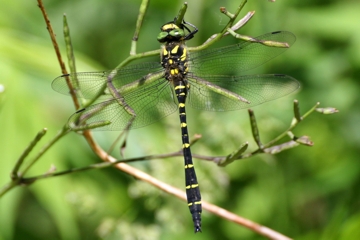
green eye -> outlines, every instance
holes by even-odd
[[[185,36],[185,34],[184,30],[180,29],[175,29],[171,31],[170,30],[169,35],[175,38],[179,38]]]
[[[165,40],[169,35],[169,33],[165,32],[160,32],[158,36],[157,35],[157,40],[160,42],[164,42]]]

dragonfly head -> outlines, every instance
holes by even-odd
[[[182,41],[191,39],[198,30],[195,26],[191,24],[184,21],[179,25],[176,24],[176,19],[174,19],[174,21],[169,22],[163,25],[160,29],[161,31],[158,36],[157,39],[160,43],[167,43],[175,41]],[[187,25],[188,25],[195,29],[192,31],[186,26]],[[185,34],[187,30],[188,34]]]
[[[175,41],[180,41],[184,39],[185,33],[184,29],[183,29],[175,24],[174,22],[171,22],[164,24],[161,28],[160,27],[161,31],[158,36],[157,39],[160,43]]]

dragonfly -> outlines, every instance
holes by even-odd
[[[52,88],[56,91],[63,94],[69,94],[66,78],[70,79],[77,97],[81,99],[92,99],[98,97],[98,101],[74,113],[68,120],[69,127],[74,130],[90,129],[108,131],[143,127],[159,120],[178,110],[180,121],[185,172],[185,181],[188,206],[193,220],[195,233],[201,231],[201,215],[202,211],[200,190],[191,154],[186,117],[185,105],[199,110],[214,111],[227,111],[248,108],[285,96],[297,90],[300,85],[297,80],[289,76],[281,74],[244,75],[238,74],[261,65],[284,52],[288,48],[266,46],[260,42],[264,41],[283,42],[291,46],[297,38],[290,32],[284,31],[271,32],[255,38],[257,42],[240,41],[236,44],[213,49],[205,49],[193,52],[187,48],[186,42],[195,36],[198,30],[193,24],[183,21],[177,25],[175,20],[163,25],[157,39],[162,45],[160,53],[160,61],[140,63],[108,71],[72,73],[60,76],[53,81]]]

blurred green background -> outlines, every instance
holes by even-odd
[[[260,155],[220,168],[212,163],[195,160],[203,199],[295,239],[360,239],[360,110],[359,106],[360,48],[360,2],[356,0],[284,1],[249,0],[242,15],[251,10],[256,10],[255,16],[239,33],[254,36],[277,30],[289,30],[297,36],[297,41],[293,47],[274,60],[256,69],[255,73],[281,73],[290,75],[301,81],[302,89],[298,93],[254,108],[263,142],[267,142],[288,127],[292,117],[292,100],[299,99],[302,113],[319,101],[322,107],[336,107],[340,112],[334,115],[313,114],[294,131],[297,136],[309,135],[316,145],[312,147],[301,146],[275,155]],[[186,203],[160,191],[113,168],[106,168],[38,181],[32,185],[13,189],[0,199],[0,239],[265,239],[251,231],[203,211],[203,233],[194,235],[191,219]],[[42,16],[35,0],[28,1],[2,1],[0,20],[0,142],[0,188],[10,181],[9,174],[18,157],[40,129],[47,127],[49,132],[35,149],[31,156],[53,137],[74,111],[70,97],[63,96],[51,90],[51,81],[61,74]],[[66,13],[70,27],[79,71],[93,71],[113,68],[128,56],[137,17],[140,1],[101,0],[54,0],[44,2],[65,58],[62,30],[62,14]],[[251,151],[257,148],[252,138],[246,110],[226,113],[199,112],[188,109],[190,136],[198,132],[204,136],[192,149],[193,153],[215,156],[228,154],[242,143],[249,140]],[[132,157],[176,151],[181,147],[178,114],[173,114],[158,123],[147,127],[131,131],[125,156]],[[54,164],[59,171],[100,162],[81,136],[71,133],[52,147],[31,170],[28,177],[44,173]],[[190,1],[185,19],[199,27],[199,33],[188,44],[195,47],[223,28],[228,20],[217,10],[222,6],[233,12],[241,1],[200,0]],[[152,0],[145,17],[138,45],[138,53],[160,48],[156,38],[162,24],[173,19],[184,1]],[[131,164],[159,179],[182,189],[184,185],[183,160],[179,157]],[[95,138],[106,150],[116,138],[117,132],[96,132]],[[223,40],[217,45],[226,45],[237,41],[229,37]]]

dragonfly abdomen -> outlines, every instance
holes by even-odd
[[[201,231],[201,214],[202,210],[201,201],[201,196],[199,187],[192,159],[192,156],[190,148],[189,138],[187,126],[186,116],[185,105],[187,86],[180,81],[179,85],[175,86],[175,91],[179,104],[179,112],[181,131],[182,134],[183,152],[185,167],[185,181],[187,200],[189,209],[192,215],[194,226],[195,233]]]

